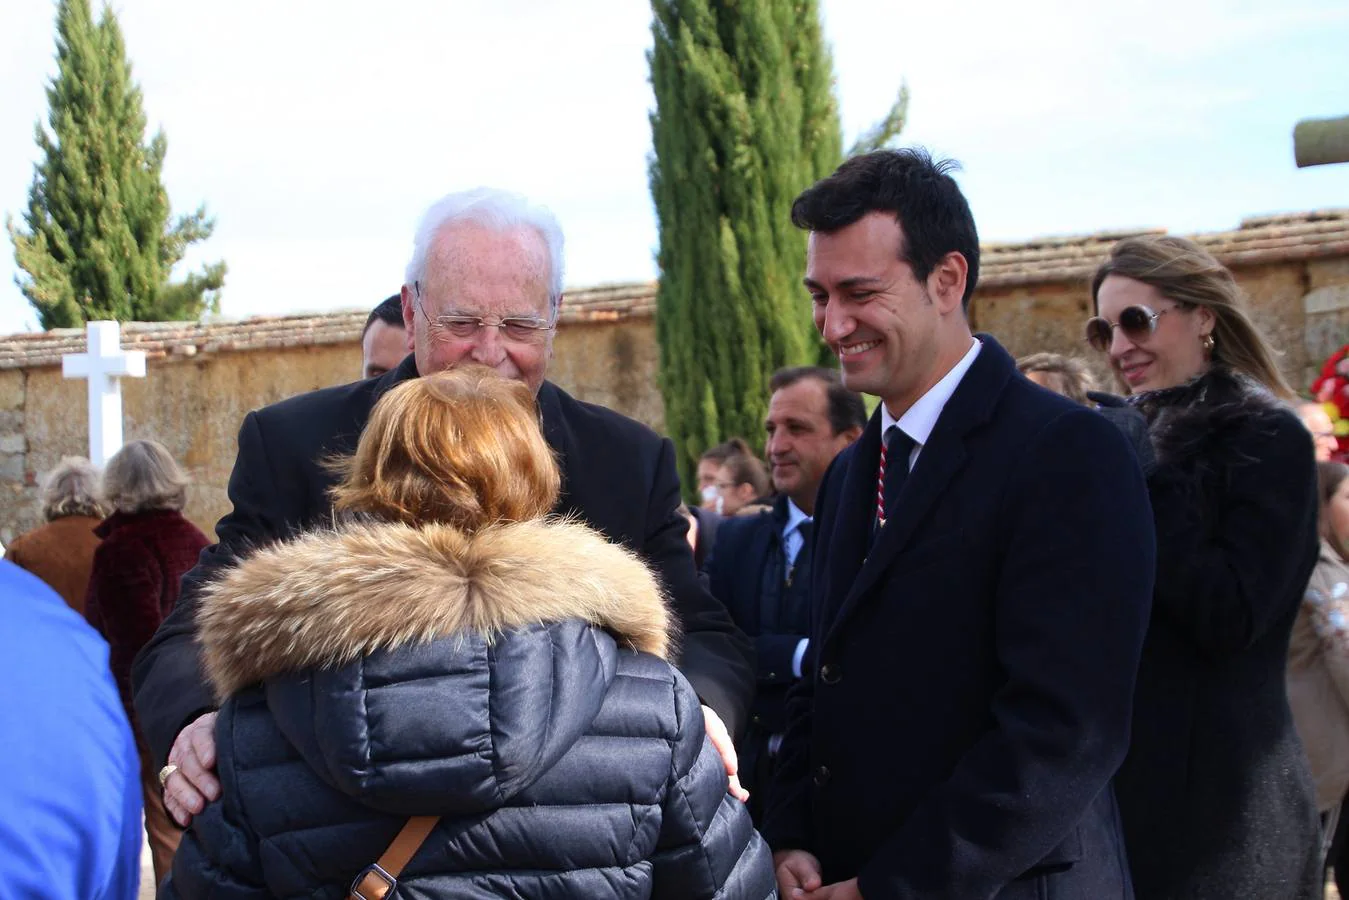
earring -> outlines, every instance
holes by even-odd
[[[1205,334],[1202,338],[1201,343],[1203,348],[1206,353],[1210,354],[1213,352],[1215,345],[1215,341],[1212,334]]]

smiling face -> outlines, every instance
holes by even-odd
[[[1213,311],[1200,305],[1187,309],[1168,299],[1156,287],[1125,276],[1111,274],[1104,279],[1097,293],[1098,314],[1112,324],[1119,322],[1122,311],[1132,306],[1144,306],[1158,314],[1152,334],[1127,335],[1124,328],[1114,327],[1108,350],[1111,365],[1134,393],[1157,390],[1181,385],[1202,374],[1210,366],[1204,347],[1204,337],[1212,332],[1215,322]]]
[[[958,253],[947,254],[924,283],[917,280],[909,263],[902,259],[903,231],[892,213],[874,212],[834,232],[812,232],[809,240],[805,283],[813,298],[815,326],[839,359],[844,383],[849,389],[881,396],[893,415],[900,415],[947,372],[969,347],[970,336],[961,305],[967,268],[964,258]]]
[[[470,338],[459,338],[429,323],[440,316],[469,315],[493,319],[515,317],[552,319],[548,285],[548,249],[542,235],[528,227],[502,232],[470,222],[448,225],[438,233],[428,253],[424,282],[420,286],[420,312],[416,308],[417,293],[411,285],[403,287],[403,307],[408,349],[415,352],[418,372],[424,374],[449,369],[462,362],[474,362],[491,368],[504,377],[523,381],[536,393],[543,382],[552,347],[552,331],[542,333],[525,342],[509,340],[497,327],[483,327]]]

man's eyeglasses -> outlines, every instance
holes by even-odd
[[[419,285],[414,282],[415,306],[427,320],[433,337],[443,340],[450,339],[471,339],[477,336],[484,327],[496,328],[501,336],[510,342],[526,344],[541,343],[555,327],[555,322],[537,317],[514,316],[497,318],[493,321],[487,317],[465,314],[451,314],[432,317],[427,314],[421,303]]]
[[[1113,323],[1101,316],[1093,317],[1087,321],[1085,328],[1085,337],[1090,346],[1101,352],[1107,352],[1113,340],[1113,330],[1118,327],[1130,341],[1137,343],[1147,340],[1156,331],[1158,319],[1173,307],[1154,312],[1151,308],[1141,305],[1128,306],[1120,312],[1119,322]]]

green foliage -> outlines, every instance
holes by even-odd
[[[906,122],[909,94],[907,84],[902,84],[895,102],[885,117],[859,136],[847,153],[848,157],[866,153],[886,147],[901,133]]]
[[[145,144],[146,121],[140,89],[133,80],[120,28],[107,6],[96,24],[88,0],[60,0],[57,16],[57,74],[47,89],[50,133],[38,123],[35,136],[43,157],[36,165],[22,230],[8,216],[6,225],[15,246],[15,260],[28,277],[15,279],[46,329],[77,326],[90,319],[160,321],[197,318],[204,310],[216,311],[226,269],[224,262],[215,263],[177,283],[169,282],[171,271],[190,245],[210,236],[215,225],[202,207],[171,222],[169,200],[160,178],[167,145],[162,131]]]
[[[842,150],[830,57],[823,39],[815,0],[653,0],[654,46],[648,57],[658,110],[650,117],[655,151],[650,163],[650,184],[660,230],[657,332],[662,354],[661,379],[668,432],[675,436],[683,483],[692,484],[698,454],[727,435],[743,435],[753,443],[761,441],[771,372],[784,365],[823,362],[830,358],[814,331],[808,299],[799,284],[806,237],[789,222],[790,205],[798,193],[838,165]]]

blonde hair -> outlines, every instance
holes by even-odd
[[[108,461],[103,478],[103,491],[108,503],[118,511],[129,514],[158,509],[181,510],[186,503],[186,490],[189,479],[163,445],[154,440],[137,440],[127,444]]]
[[[1233,276],[1214,256],[1192,241],[1180,237],[1151,235],[1130,238],[1117,242],[1092,278],[1091,291],[1094,308],[1099,311],[1098,291],[1109,275],[1118,275],[1153,286],[1164,296],[1186,309],[1201,307],[1211,310],[1215,317],[1211,360],[1254,379],[1285,400],[1294,401],[1297,396],[1279,371],[1275,362],[1276,354],[1248,314],[1244,297]]]
[[[410,380],[392,389],[376,404],[353,456],[332,462],[341,480],[332,490],[335,511],[354,512],[411,525],[439,521],[473,533],[495,522],[525,521],[545,516],[557,502],[561,484],[560,469],[541,431],[536,400],[527,385],[478,366],[463,367]]]
[[[70,456],[61,459],[42,482],[41,501],[44,520],[51,521],[64,517],[77,516],[100,518],[106,517],[106,509],[101,498],[98,471],[87,458]]]
[[[1086,392],[1096,390],[1095,380],[1082,359],[1049,352],[1042,352],[1023,357],[1017,361],[1017,368],[1024,375],[1036,373],[1052,376],[1055,392],[1084,405],[1092,405]]]

